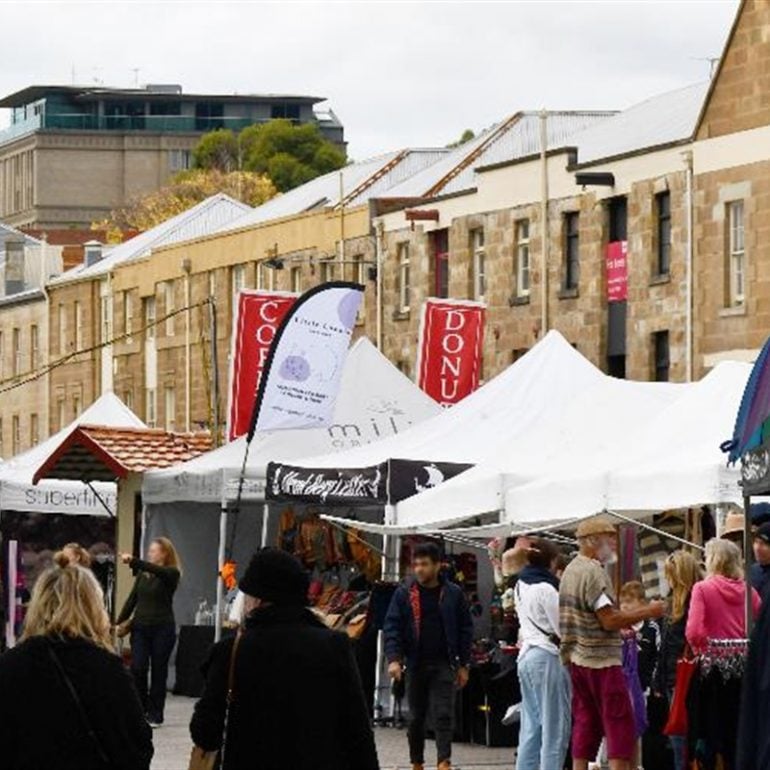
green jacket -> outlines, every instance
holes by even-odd
[[[133,617],[133,623],[140,625],[157,625],[174,623],[173,604],[173,597],[180,579],[180,573],[177,568],[160,566],[135,558],[128,564],[136,577],[133,588],[118,617],[117,623],[120,624]]]

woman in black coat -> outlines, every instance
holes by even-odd
[[[372,731],[357,669],[347,636],[331,631],[306,608],[308,580],[299,563],[285,552],[266,549],[254,557],[239,586],[246,596],[247,616],[235,656],[234,695],[228,724],[223,770],[312,770],[379,770]],[[190,727],[195,746],[207,751],[220,750],[222,743],[228,674],[234,641],[229,638],[214,647],[206,668],[206,689],[197,705]]]
[[[0,766],[5,770],[106,770],[148,770],[153,753],[151,731],[144,718],[136,691],[118,656],[113,653],[109,636],[109,624],[100,587],[90,570],[65,563],[65,567],[54,567],[39,577],[33,592],[21,644],[0,657]]]

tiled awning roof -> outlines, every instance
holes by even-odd
[[[80,425],[71,432],[43,463],[33,476],[33,483],[37,483],[43,479],[64,479],[88,482],[101,481],[114,481],[124,478],[130,473],[140,473],[147,470],[165,468],[192,459],[212,448],[212,442],[210,433],[173,433],[158,429],[136,428],[120,428]]]

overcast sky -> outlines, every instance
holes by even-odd
[[[477,0],[462,3],[424,2],[276,3],[166,2],[42,3],[0,3],[0,93],[7,94],[31,84],[71,84],[95,83],[124,87],[139,83],[180,83],[187,92],[237,93],[283,92],[324,96],[345,125],[350,155],[358,159],[399,147],[443,145],[456,138],[465,128],[481,129],[519,109],[622,108],[655,94],[709,78],[709,64],[704,59],[720,55],[738,4],[737,0],[645,2],[584,2],[488,3]]]

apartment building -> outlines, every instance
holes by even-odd
[[[62,271],[61,250],[7,226],[0,224],[0,457],[6,459],[33,446],[48,436],[48,377],[44,369],[48,361],[48,317],[44,284]]]
[[[32,85],[0,99],[0,107],[10,111],[10,126],[0,132],[0,219],[12,225],[52,228],[74,226],[86,227],[108,215],[110,211],[126,204],[131,198],[159,189],[172,174],[190,167],[192,149],[204,133],[220,128],[239,129],[278,118],[317,125],[326,138],[344,148],[344,128],[334,113],[320,108],[322,97],[291,95],[257,95],[185,94],[180,85],[153,85],[132,89],[115,89],[102,87]]]

